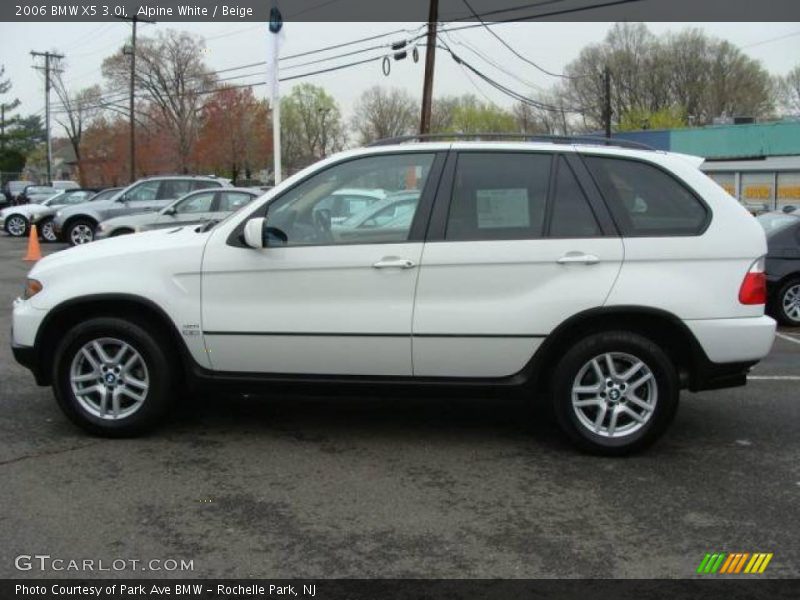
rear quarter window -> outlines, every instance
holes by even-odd
[[[705,230],[710,216],[709,209],[688,187],[674,176],[654,165],[641,161],[614,157],[584,156],[584,160],[598,185],[623,236],[632,237],[697,236]]]

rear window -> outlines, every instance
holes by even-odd
[[[585,156],[585,161],[605,198],[623,236],[634,237],[698,235],[704,230],[708,220],[708,209],[688,188],[674,177],[654,165],[629,159],[594,156]]]

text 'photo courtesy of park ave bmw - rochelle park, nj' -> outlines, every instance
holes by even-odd
[[[800,595],[800,215],[800,5],[782,0],[751,3],[710,0],[410,0],[406,4],[358,0],[172,1],[17,0],[0,8],[0,307],[0,598],[415,599],[788,599]]]

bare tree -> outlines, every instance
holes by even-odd
[[[800,115],[800,63],[790,71],[786,76],[777,78],[776,87],[778,91],[781,108],[784,112],[794,115]]]
[[[215,79],[202,59],[205,43],[200,37],[172,30],[158,33],[154,38],[141,38],[137,44],[135,86],[138,96],[157,108],[163,122],[174,142],[177,155],[177,166],[181,172],[188,172],[193,146],[197,138],[200,122],[203,94],[213,89]],[[103,62],[102,71],[113,89],[127,89],[130,76],[130,58],[121,50]]]
[[[405,90],[397,88],[385,88],[376,85],[368,89],[361,95],[354,108],[354,114],[351,120],[351,127],[357,133],[359,144],[367,144],[379,139],[394,137],[412,133],[417,129],[418,119],[418,108],[417,103]]]
[[[682,113],[694,117],[696,123],[708,123],[721,114],[761,117],[771,114],[773,104],[769,76],[760,63],[751,59],[730,43],[709,37],[700,30],[691,29],[657,38],[641,23],[616,23],[602,42],[585,47],[577,59],[567,66],[566,72],[570,77],[564,93],[570,105],[583,107],[586,124],[589,129],[601,127],[603,95],[602,80],[603,70],[608,66],[612,75],[612,108],[614,120],[618,123],[630,114]]]
[[[72,95],[67,88],[63,79],[61,71],[56,71],[53,80],[53,85],[61,105],[59,109],[54,112],[54,119],[64,130],[72,148],[78,165],[78,170],[81,183],[86,183],[82,167],[81,143],[84,131],[94,117],[102,111],[101,90],[98,85],[92,86],[79,91]]]

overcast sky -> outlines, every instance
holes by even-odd
[[[18,114],[44,113],[43,76],[31,68],[33,61],[29,51],[57,51],[65,55],[65,80],[72,91],[103,81],[100,71],[101,61],[130,39],[130,26],[123,22],[93,23],[4,23],[0,24],[0,60],[13,84],[12,92],[2,101],[17,97],[23,102]],[[710,35],[728,40],[741,48],[773,74],[784,74],[800,62],[800,22],[778,23],[647,23],[648,27],[656,34],[698,26]],[[557,72],[576,57],[583,46],[603,39],[612,23],[522,23],[497,25],[493,29],[519,52],[548,70]],[[266,25],[250,23],[170,23],[139,26],[139,36],[145,36],[158,29],[179,29],[205,36],[207,43],[206,63],[215,71],[263,60],[266,52]],[[477,27],[453,34],[448,44],[472,64],[512,89],[536,97],[536,87],[547,89],[555,80],[517,59],[483,28]],[[302,79],[327,88],[348,116],[359,94],[372,85],[378,84],[405,88],[416,97],[421,96],[424,52],[420,52],[420,61],[416,64],[409,59],[392,63],[391,76],[385,77],[378,62]],[[362,45],[369,46],[410,37],[423,29],[421,23],[287,23],[285,43],[282,50],[284,56],[403,28],[408,31]],[[473,81],[445,52],[438,52],[433,95],[474,93],[501,106],[510,106],[513,101],[473,76]],[[226,73],[220,77],[239,76],[254,73],[252,77],[239,77],[226,83],[237,84],[264,80],[263,69],[253,68]],[[508,76],[460,46],[459,41],[467,43],[531,86],[527,91],[525,84]],[[292,69],[282,69],[282,76],[356,60],[382,53],[374,51],[324,64]],[[287,93],[299,80],[282,84],[282,93]],[[258,97],[268,94],[265,86],[253,88]],[[294,61],[299,62],[328,56],[319,54]],[[360,48],[352,45],[337,52]],[[62,134],[54,125],[54,135]]]

